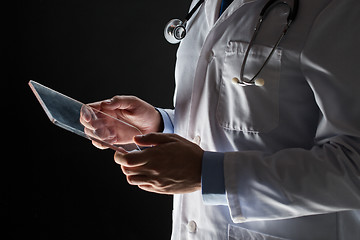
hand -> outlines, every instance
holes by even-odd
[[[142,136],[136,136],[134,139],[137,144],[143,146],[153,146],[142,151],[124,154],[116,152],[114,158],[116,163],[120,164],[123,172],[126,176],[130,185],[137,185],[142,189],[151,192],[166,194],[176,194],[193,192],[201,189],[201,169],[203,150],[197,145],[175,134],[152,133]]]
[[[86,105],[85,104],[81,110],[80,121],[84,127],[84,133],[91,137],[105,142],[109,144],[125,144],[132,143],[134,136],[162,130],[163,126],[162,119],[159,112],[154,107],[138,98],[133,96],[116,96],[111,99],[98,102]],[[93,144],[100,149],[108,148],[93,140]],[[129,126],[130,123],[134,127]],[[128,124],[124,124],[125,121]]]

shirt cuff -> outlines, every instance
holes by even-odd
[[[174,127],[172,122],[167,112],[163,109],[159,108],[155,108],[161,115],[164,125],[164,129],[162,133],[174,133]]]
[[[227,205],[227,202],[225,190],[224,170],[223,161],[224,157],[224,153],[214,152],[209,152],[205,151],[203,156],[202,163],[202,173],[201,177],[202,193],[203,202],[207,205]]]

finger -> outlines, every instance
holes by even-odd
[[[97,138],[101,140],[105,141],[112,144],[116,142],[116,135],[115,131],[111,128],[106,128],[100,128],[92,131]]]
[[[114,150],[119,154],[126,154],[129,152],[122,147],[120,146],[115,146],[115,148],[110,148]]]
[[[148,176],[144,175],[129,175],[125,177],[127,178],[127,180],[130,185],[154,185],[150,182],[152,181]]]
[[[137,98],[133,96],[116,96],[108,100],[101,102],[101,108],[109,110],[122,109],[129,109],[129,110],[133,109],[135,105],[137,102]]]
[[[105,118],[99,118],[95,112],[92,110],[95,110],[85,105],[83,105],[80,112],[80,122],[84,127],[93,130],[97,130],[95,129],[106,127],[107,121],[107,119]]]
[[[134,142],[139,145],[144,146],[150,146],[167,143],[177,141],[177,138],[175,134],[154,133],[148,133],[150,134],[142,135],[138,135],[134,137]]]
[[[91,119],[94,119],[94,116],[96,118],[93,111],[92,111],[91,107],[90,107],[86,105],[82,105],[80,112],[80,122],[81,120],[83,125],[91,121]]]
[[[83,117],[81,114],[79,121],[80,119],[80,123],[86,128],[92,128],[91,124],[89,124],[89,122],[83,118]]]
[[[152,193],[156,193],[165,194],[163,193],[165,192],[161,191],[153,186],[152,185],[148,185],[144,184],[145,185],[138,185],[139,188],[145,191],[152,192]]]
[[[106,128],[97,129],[93,130],[88,128],[84,128],[84,133],[91,138],[99,140],[104,141],[109,144],[113,144],[117,142],[117,138],[115,133],[112,129]]]
[[[145,175],[150,176],[152,172],[151,170],[141,167],[143,166],[137,167],[128,167],[121,165],[122,172],[127,176],[141,175]]]
[[[86,104],[87,106],[100,111],[101,109],[101,103],[104,101],[97,101],[99,102],[90,103]]]
[[[132,152],[124,154],[119,152],[115,152],[114,157],[115,162],[120,165],[127,167],[135,167],[145,165],[147,162],[147,158],[144,157],[141,151],[137,151],[139,152]]]
[[[95,147],[102,150],[107,149],[108,149],[108,147],[104,145],[103,145],[97,141],[94,141],[93,139],[92,143]]]
[[[86,128],[91,129],[89,130],[94,130],[105,127],[107,126],[106,121],[107,120],[101,119],[92,119],[94,120],[89,119],[85,119],[85,117],[81,117],[80,119],[80,123]]]
[[[90,107],[86,105],[83,105],[80,112],[80,120],[81,124],[88,128],[93,129],[95,129],[100,128],[105,126],[110,122],[114,122],[115,118],[104,113],[96,109]]]

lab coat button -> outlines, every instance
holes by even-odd
[[[194,143],[198,145],[200,145],[201,141],[201,137],[199,135],[195,136],[195,138],[193,140]]]
[[[213,60],[215,55],[213,51],[212,51],[209,53],[208,62],[211,62]]]
[[[197,226],[195,221],[189,221],[187,225],[188,232],[191,233],[195,233],[197,229]]]

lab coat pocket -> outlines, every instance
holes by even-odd
[[[288,240],[286,239],[277,237],[266,234],[265,234],[250,230],[240,227],[232,225],[228,225],[228,240]]]
[[[258,78],[264,79],[265,83],[263,86],[243,86],[231,80],[235,77],[239,78],[241,67],[248,44],[243,42],[230,41],[228,45],[225,54],[224,64],[221,70],[222,72],[217,109],[217,119],[220,125],[226,129],[245,132],[260,133],[268,132],[277,127],[279,119],[279,111],[278,94],[280,77],[281,61],[281,50],[277,48],[266,65],[259,74]],[[250,52],[245,66],[244,77],[250,80],[262,66],[270,53],[272,48],[258,45],[253,45]]]

